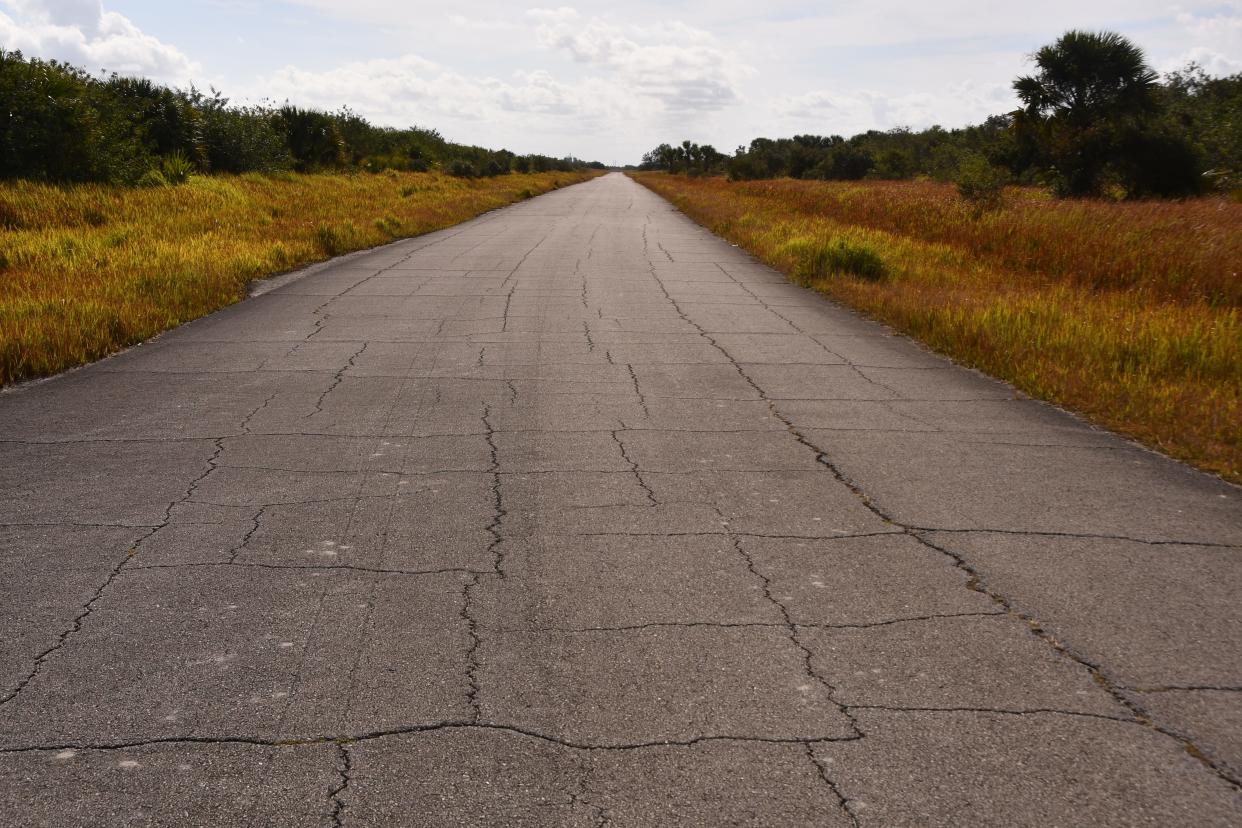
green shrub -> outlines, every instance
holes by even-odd
[[[373,173],[382,173],[395,176],[397,171],[409,170],[412,163],[409,159],[399,154],[381,154],[369,156],[361,160],[359,165],[363,170]]]
[[[328,113],[286,105],[280,109],[278,120],[285,133],[286,144],[293,159],[295,170],[306,172],[338,168],[346,164],[346,146],[338,125],[338,120]]]
[[[182,152],[178,151],[162,159],[160,165],[160,171],[167,184],[175,186],[186,183],[195,170],[194,164]]]
[[[805,284],[834,275],[845,274],[871,281],[878,281],[886,275],[887,269],[881,257],[870,247],[844,239],[822,239],[798,238],[786,243],[785,252],[793,261],[793,276],[800,284]]]
[[[336,256],[358,248],[359,244],[358,240],[359,236],[358,228],[351,222],[345,222],[332,225],[320,225],[315,230],[315,240],[317,245],[323,253],[329,256]]]
[[[164,187],[169,186],[169,183],[163,174],[160,169],[151,169],[142,175],[135,184],[141,187]]]
[[[229,101],[216,92],[211,98],[192,90],[189,101],[200,110],[202,127],[202,151],[206,157],[206,169],[212,172],[235,173],[254,171],[269,173],[286,170],[293,164],[281,125],[273,112],[259,107],[239,108],[229,107]]]
[[[971,154],[964,158],[960,164],[956,178],[956,182],[959,194],[968,203],[980,209],[997,209],[1003,205],[1004,188],[1010,179],[1007,171],[993,165],[981,155]]]
[[[472,164],[464,159],[455,159],[449,163],[446,172],[452,176],[466,178],[473,178],[477,176],[477,172]]]

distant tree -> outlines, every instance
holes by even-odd
[[[868,150],[856,143],[839,140],[830,147],[816,171],[817,177],[829,180],[858,180],[864,178],[875,165],[874,158]]]
[[[686,155],[686,167],[688,172],[693,175],[711,175],[721,171],[727,158],[710,145],[701,145],[691,144]]]
[[[238,173],[250,171],[270,172],[288,169],[292,164],[283,123],[274,111],[261,107],[231,107],[227,98],[213,88],[210,96],[192,88],[186,97],[201,117],[202,125],[202,152],[207,170],[214,173]]]
[[[424,171],[437,164],[444,167],[459,159],[474,172],[490,175],[506,174],[517,162],[512,152],[449,143],[435,130],[415,127],[400,129],[377,127],[346,108],[335,112],[265,105],[238,107],[214,89],[208,94],[191,87],[183,92],[145,79],[118,75],[96,76],[65,63],[25,58],[21,53],[0,48],[0,178],[132,183],[184,180],[193,172],[227,173],[272,172],[293,168],[305,171],[351,167],[377,172],[386,169]],[[541,171],[581,169],[586,164],[577,158],[526,157],[525,166]]]
[[[1191,63],[1182,70],[1169,74],[1161,90],[1170,129],[1190,137],[1202,155],[1209,179],[1221,189],[1232,190],[1242,188],[1242,73],[1227,77],[1211,78],[1201,66]]]
[[[298,171],[312,171],[343,166],[347,162],[346,146],[336,119],[331,114],[315,110],[302,109],[291,105],[286,105],[279,110],[279,119],[285,130],[287,144]]]
[[[961,159],[955,181],[960,195],[965,201],[981,211],[999,208],[1003,202],[1004,187],[1009,182],[1009,172],[993,165],[980,155],[971,154]]]
[[[1158,76],[1148,67],[1142,50],[1121,35],[1109,32],[1096,33],[1071,30],[1052,44],[1043,47],[1035,53],[1034,59],[1039,71],[1036,75],[1019,77],[1013,85],[1029,114],[1041,117],[1056,117],[1066,122],[1085,127],[1102,118],[1124,116],[1153,109],[1156,102],[1155,92]]]
[[[152,164],[152,154],[136,133],[132,108],[104,84],[83,71],[63,63],[24,58],[21,52],[0,51],[0,177],[76,181],[105,181],[126,183],[136,181]]]
[[[1157,75],[1147,64],[1142,50],[1118,33],[1096,33],[1073,30],[1034,54],[1037,74],[1020,77],[1012,84],[1024,107],[1015,117],[1016,128],[1060,193],[1075,196],[1098,194],[1115,183],[1129,195],[1190,193],[1200,185],[1192,149],[1178,145],[1178,136],[1159,130],[1156,123],[1160,108]],[[1167,166],[1157,175],[1136,175],[1153,163]]]
[[[684,173],[694,175],[708,175],[723,172],[728,158],[710,145],[699,145],[686,139],[678,147],[665,143],[658,146],[644,155],[639,169],[650,171],[660,170],[675,173]]]
[[[679,156],[679,152],[667,143],[662,143],[644,155],[639,169],[652,171],[656,170],[675,171],[674,166]]]

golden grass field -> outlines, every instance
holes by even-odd
[[[1238,483],[1242,478],[1242,203],[1220,197],[1171,202],[1056,201],[1035,190],[1011,189],[1001,210],[981,212],[962,202],[953,186],[926,182],[818,182],[787,180],[747,182],[641,173],[635,179],[670,200],[687,215],[806,285],[920,340],[952,358],[1010,382],[1028,394],[1057,403],[1107,427]]]
[[[507,204],[591,177],[593,173],[546,173],[466,180],[433,173],[197,176],[178,187],[136,188],[100,185],[56,186],[26,182],[0,183],[0,384],[47,375],[106,355],[243,298],[249,281],[339,254],[446,227]]]

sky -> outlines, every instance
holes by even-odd
[[[0,0],[0,47],[39,57],[66,60],[89,70],[138,74],[177,86],[215,87],[237,103],[265,101],[335,109],[345,105],[377,124],[435,128],[451,140],[497,148],[633,164],[652,146],[689,139],[727,152],[757,136],[778,137],[804,133],[849,135],[871,129],[963,126],[1015,108],[1011,80],[1031,70],[1030,54],[1070,28],[1119,31],[1144,49],[1153,68],[1169,72],[1194,60],[1216,75],[1242,73],[1242,1],[1169,3],[1144,0],[1044,0],[1038,3],[895,0],[808,3],[791,0],[668,0],[664,2],[578,2],[562,6],[500,2],[427,3],[387,0]]]

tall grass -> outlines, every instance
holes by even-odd
[[[433,173],[389,173],[380,175],[294,174],[193,177],[183,186],[136,188],[101,185],[56,186],[23,182],[0,184],[0,384],[46,375],[98,358],[241,299],[250,281],[335,255],[446,227],[490,210],[586,177],[592,173],[541,173],[466,180]]]
[[[1010,190],[1004,209],[982,212],[958,198],[950,184],[884,182],[840,183],[785,180],[744,183],[643,173],[637,180],[668,198],[691,217],[811,287],[886,322],[955,358],[1013,383],[1027,393],[1071,408],[1102,424],[1238,483],[1242,478],[1242,204],[1222,199],[1117,204],[1097,201],[1051,201],[1035,191]],[[881,263],[862,272],[831,264],[844,248]]]

